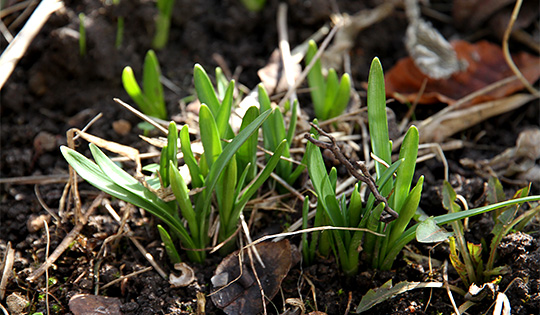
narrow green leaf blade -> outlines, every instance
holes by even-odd
[[[339,85],[339,81],[338,76],[334,68],[329,68],[326,80],[326,91],[324,101],[324,105],[322,113],[319,113],[320,116],[316,116],[322,120],[330,119],[331,112],[334,105],[334,101],[338,93]]]
[[[216,122],[220,136],[223,138],[228,138],[226,133],[229,127],[230,129],[229,122],[233,101],[233,95],[235,84],[234,80],[230,82],[225,94],[224,98],[220,107],[216,118]]]
[[[278,164],[283,153],[287,147],[287,143],[286,140],[283,140],[267,163],[265,167],[259,174],[253,182],[248,185],[246,191],[242,195],[238,203],[242,205],[242,208],[258,189],[264,184]]]
[[[100,167],[81,154],[62,145],[61,150],[64,157],[79,175],[95,187],[110,195],[142,208],[151,213],[166,223],[169,227],[175,231],[187,247],[192,248],[196,248],[191,238],[181,223],[176,218],[171,215],[172,209],[165,203],[146,188],[137,182],[141,187],[120,186],[117,182],[117,178],[111,179],[108,173],[104,172]],[[115,172],[109,173],[112,177]],[[105,158],[105,154],[101,153]]]
[[[150,115],[161,119],[166,119],[167,115],[163,92],[163,88],[160,81],[161,72],[157,56],[153,50],[149,50],[145,56],[143,72],[143,89],[144,93],[151,103],[152,104],[151,113]]]
[[[396,179],[394,187],[394,202],[393,209],[399,213],[409,193],[415,169],[418,151],[419,139],[418,129],[414,126],[411,126],[405,136],[400,151],[399,158],[404,160],[403,161],[400,167],[397,171]]]
[[[158,224],[157,227],[161,238],[164,244],[165,248],[166,251],[171,263],[173,264],[180,263],[181,259],[171,238],[168,232],[162,226]]]
[[[194,66],[194,81],[195,87],[199,100],[201,104],[207,104],[211,111],[213,115],[217,115],[219,111],[220,104],[213,86],[205,70],[199,63]]]
[[[322,66],[320,60],[317,60],[314,65],[309,72],[307,76],[310,89],[311,98],[313,103],[315,115],[318,119],[323,119],[319,116],[322,115],[324,111],[324,105],[326,89],[326,84],[325,79],[322,72]],[[316,43],[310,39],[308,48],[305,59],[306,59],[306,66],[309,64],[316,54],[318,50]]]
[[[196,216],[191,201],[189,197],[189,191],[187,186],[183,178],[176,167],[171,164],[169,168],[171,187],[177,203],[179,205],[182,215],[186,220],[192,235],[197,236],[199,232],[199,228]],[[199,244],[200,246],[204,246],[203,244]]]
[[[203,145],[204,149],[204,153],[209,168],[211,168],[215,160],[218,158],[222,151],[221,141],[218,129],[213,115],[209,107],[204,104],[202,104],[200,108],[199,115],[199,121],[201,141]]]
[[[254,133],[239,149],[236,155],[239,170],[243,172],[243,170],[249,166],[250,169],[248,174],[246,174],[246,180],[251,181],[255,177],[256,173],[256,158],[258,138],[258,134]],[[250,123],[254,121],[259,114],[259,109],[255,106],[249,107],[244,115],[240,129],[240,131],[244,130]]]
[[[342,114],[346,109],[350,99],[350,93],[351,87],[350,78],[349,74],[345,73],[342,77],[338,89],[338,91],[333,102],[333,105],[330,111],[329,118],[336,117]]]
[[[135,78],[134,73],[131,67],[128,66],[123,69],[122,75],[122,81],[124,88],[128,94],[138,106],[142,112],[150,116],[152,112],[152,106],[150,100],[144,95]]]
[[[318,197],[318,202],[320,202],[328,213],[329,218],[333,226],[344,226],[343,218],[337,200],[337,198],[328,174],[326,172],[325,165],[319,148],[315,144],[308,142],[306,150],[308,171],[312,182]]]
[[[199,166],[195,158],[191,148],[191,143],[189,137],[189,129],[188,125],[184,125],[180,132],[180,136],[181,150],[184,157],[184,161],[188,167],[191,177],[193,187],[199,188],[204,186],[204,179],[199,168]]]
[[[391,152],[388,144],[389,142],[388,126],[386,110],[386,101],[384,79],[382,66],[378,58],[376,56],[372,62],[369,75],[367,96],[369,128],[373,153],[387,163],[390,164],[391,160]],[[385,170],[385,165],[378,162],[375,162],[377,177],[378,179]]]

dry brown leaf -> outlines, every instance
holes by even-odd
[[[473,126],[486,119],[517,108],[536,98],[535,96],[528,94],[518,94],[504,98],[487,102],[463,109],[452,111],[432,121],[427,125],[419,127],[420,143],[435,142],[441,142],[452,135],[458,132]]]
[[[440,102],[450,104],[463,97],[490,84],[513,75],[504,58],[501,48],[494,44],[484,41],[473,44],[459,40],[452,43],[460,60],[466,60],[468,66],[466,71],[456,73],[446,80],[436,80],[428,78],[416,67],[412,59],[408,57],[400,60],[393,68],[388,71],[385,77],[385,82],[387,95],[395,98],[401,102],[413,102],[416,98],[424,80],[428,80],[426,87],[418,102],[422,104],[428,104]],[[514,61],[527,80],[533,84],[540,76],[540,58],[521,51],[513,56]],[[524,88],[522,83],[515,80],[498,89],[473,99],[468,105],[481,103],[505,97]]]
[[[287,239],[277,242],[266,242],[255,245],[266,267],[262,267],[256,260],[253,261],[257,275],[253,273],[247,252],[244,252],[244,258],[241,270],[239,260],[239,250],[224,258],[215,271],[215,275],[212,280],[215,291],[211,296],[212,300],[216,306],[228,314],[259,314],[263,309],[260,289],[256,277],[260,280],[265,296],[265,301],[269,302],[277,293],[282,281],[287,274],[292,264],[291,247]]]

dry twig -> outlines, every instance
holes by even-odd
[[[311,126],[315,128],[320,134],[329,138],[332,143],[329,143],[315,139],[308,134],[304,136],[306,139],[322,149],[327,149],[331,151],[339,162],[345,166],[350,174],[360,181],[366,183],[368,187],[373,194],[378,203],[383,202],[385,206],[384,213],[381,217],[381,221],[387,223],[399,218],[399,214],[388,206],[388,202],[385,197],[381,195],[374,180],[371,176],[365,164],[358,162],[357,164],[363,174],[359,173],[352,164],[343,154],[337,145],[334,137],[324,131],[315,124],[311,123]]]

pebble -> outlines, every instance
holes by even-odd
[[[122,314],[121,309],[120,311],[121,303],[118,298],[85,294],[77,294],[70,299],[69,304],[70,311],[75,315],[90,314],[99,314],[118,315]]]

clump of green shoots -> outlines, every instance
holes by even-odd
[[[329,69],[326,78],[324,76],[320,59],[318,59],[310,70],[307,77],[314,109],[315,117],[321,121],[329,119],[338,116],[343,113],[349,103],[351,86],[349,74],[346,73],[339,79],[335,69]],[[306,66],[310,64],[318,51],[316,43],[311,39],[306,56]]]
[[[493,277],[507,272],[505,266],[495,267],[495,263],[497,256],[497,249],[503,237],[507,235],[511,230],[517,231],[521,230],[530,220],[535,215],[540,212],[540,206],[527,210],[522,215],[516,216],[521,204],[514,204],[499,209],[493,212],[493,217],[495,224],[491,232],[493,235],[489,248],[484,244],[476,244],[468,242],[464,239],[464,226],[461,221],[457,221],[450,223],[455,235],[449,238],[450,250],[450,261],[460,276],[463,282],[467,287],[473,283],[481,284],[490,281]],[[462,211],[461,207],[455,202],[457,196],[451,185],[447,182],[444,182],[443,191],[443,206],[451,213],[458,213]],[[502,201],[507,200],[499,180],[493,177],[488,181],[488,200],[490,204],[495,204]],[[517,191],[513,197],[514,200],[528,195],[530,187],[526,187]],[[484,265],[483,261],[483,256],[487,255],[488,259]]]
[[[256,107],[249,108],[244,117],[238,135],[233,134],[229,122],[233,100],[234,80],[229,83],[223,100],[219,100],[208,76],[200,65],[196,65],[194,71],[195,86],[201,105],[199,117],[201,141],[205,151],[198,161],[191,148],[188,126],[184,125],[178,134],[176,123],[171,122],[168,130],[167,145],[163,148],[159,165],[146,167],[147,170],[154,170],[154,176],[146,179],[143,184],[121,169],[92,143],[90,147],[95,163],[73,150],[66,147],[61,148],[64,157],[80,176],[96,187],[113,196],[142,208],[156,216],[168,226],[169,231],[159,226],[160,236],[164,242],[171,261],[178,262],[179,258],[173,239],[179,239],[191,261],[203,262],[206,254],[203,249],[207,248],[209,242],[210,214],[216,208],[219,215],[220,225],[218,240],[225,243],[224,252],[232,250],[235,241],[228,241],[236,230],[240,215],[249,200],[265,182],[278,163],[287,145],[285,139],[278,147],[264,168],[250,181],[246,181],[247,175],[257,166],[252,163],[257,152],[257,140],[258,130],[266,119],[273,113],[272,109],[260,114]],[[178,169],[178,143],[191,177],[191,191]],[[165,197],[172,195],[172,200]],[[246,165],[239,169],[238,165]]]
[[[375,58],[370,69],[368,88],[368,114],[371,137],[372,150],[385,164],[376,161],[376,178],[374,181],[364,165],[359,163],[360,172],[345,158],[332,137],[330,144],[316,139],[312,136],[307,137],[309,141],[306,151],[308,162],[308,170],[317,196],[319,218],[315,217],[316,225],[326,223],[339,227],[367,229],[376,233],[364,233],[364,231],[332,231],[331,236],[340,263],[344,272],[349,275],[356,274],[358,269],[359,253],[358,249],[362,245],[366,258],[374,268],[390,269],[395,258],[399,252],[391,246],[400,237],[414,214],[419,203],[422,189],[423,177],[421,177],[415,187],[411,189],[418,149],[418,130],[413,125],[408,131],[404,139],[398,160],[391,164],[391,143],[388,137],[383,71],[379,60]],[[362,204],[358,184],[356,185],[348,204],[344,197],[338,198],[335,193],[335,188],[337,177],[335,169],[327,174],[319,147],[331,150],[336,158],[347,167],[348,171],[360,181],[366,183],[371,191],[366,204]]]
[[[122,81],[124,88],[128,94],[135,102],[143,113],[149,116],[161,119],[167,119],[167,113],[166,107],[164,99],[163,87],[160,81],[161,72],[159,63],[156,55],[153,50],[149,50],[145,57],[143,71],[143,83],[142,90],[137,82],[132,68],[128,66],[125,67],[122,74]]]
[[[381,63],[376,57],[371,64],[368,86],[368,116],[372,151],[378,158],[375,164],[376,177],[374,181],[364,165],[358,162],[359,171],[346,159],[337,146],[335,139],[314,125],[310,135],[305,135],[309,142],[306,149],[308,171],[317,197],[317,210],[314,226],[332,225],[344,229],[325,231],[330,232],[326,238],[314,234],[310,244],[305,237],[303,243],[303,255],[307,262],[313,261],[315,250],[321,252],[333,250],[343,271],[350,276],[357,273],[361,247],[365,260],[375,269],[389,270],[402,248],[415,239],[420,242],[432,243],[446,240],[451,234],[444,231],[441,226],[483,213],[533,200],[539,200],[540,196],[523,197],[478,208],[428,218],[409,227],[417,211],[421,196],[423,181],[421,176],[414,187],[412,182],[417,157],[419,137],[417,127],[411,126],[407,132],[401,147],[398,160],[392,163],[391,158],[391,148],[392,144],[389,140],[385,100],[384,78]],[[361,182],[367,184],[371,193],[364,204],[357,183],[348,203],[345,197],[338,197],[335,192],[337,173],[333,168],[329,175],[326,171],[320,148],[329,149],[340,162],[345,165],[348,171]],[[303,208],[304,228],[307,227],[307,200]],[[330,138],[330,143],[318,139],[317,133]],[[504,232],[513,224],[505,218]],[[525,196],[522,191],[518,196]],[[313,244],[318,241],[320,246]],[[510,210],[500,210],[506,213]]]
[[[174,0],[157,0],[158,15],[156,22],[156,33],[153,40],[152,45],[153,48],[159,50],[165,47],[168,40],[171,21],[174,4]]]

